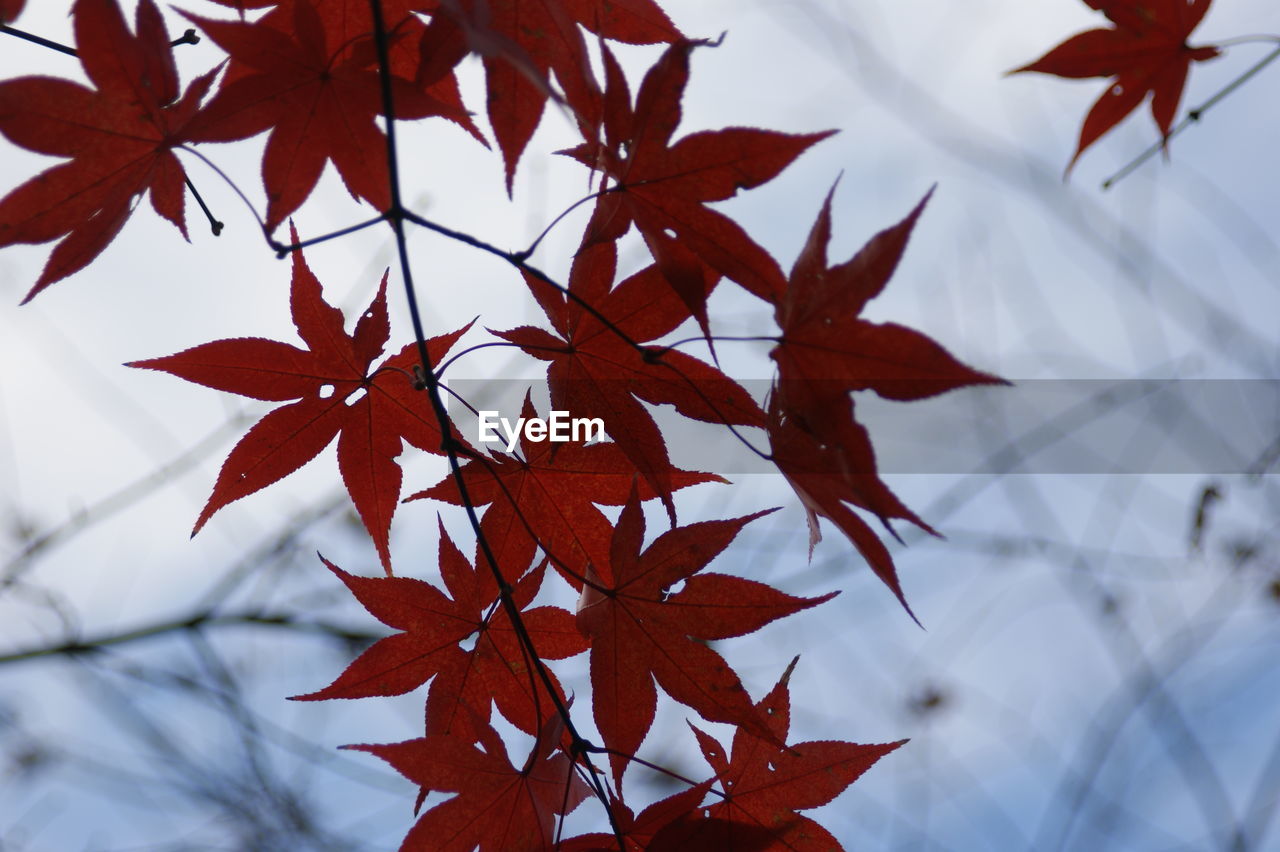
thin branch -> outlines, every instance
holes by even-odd
[[[0,32],[68,55],[78,57],[77,49],[8,25],[0,24]],[[196,30],[188,28],[179,38],[170,41],[170,48],[186,44],[194,45],[199,43],[201,39]]]
[[[322,235],[291,243],[285,244],[278,242],[267,233],[268,243],[272,249],[276,251],[278,259],[282,259],[293,252],[361,231],[386,220],[388,216],[378,215],[367,220]]]
[[[696,782],[670,769],[616,749],[601,747],[592,747],[592,752],[621,757],[645,767],[651,770],[687,784],[691,787],[697,786],[700,782]],[[708,791],[722,798],[726,798],[726,793],[713,787]]]
[[[1193,124],[1198,123],[1203,115],[1280,57],[1280,46],[1277,47],[1235,79],[1221,89],[1198,107],[1191,109],[1183,119],[1159,142],[1155,143],[1102,183],[1102,189],[1107,190],[1126,177],[1158,153],[1166,149],[1169,141],[1180,134]],[[1280,37],[1270,36],[1252,36],[1245,39],[1231,40],[1232,43],[1256,43],[1263,41],[1270,43],[1280,43]]]
[[[210,224],[212,235],[216,237],[220,235],[224,227],[224,223],[216,219],[216,218],[203,198],[189,177],[184,175],[185,185],[192,194]]]
[[[495,341],[486,343],[474,345],[455,354],[436,368],[436,380],[442,379],[446,370],[455,362],[464,356],[488,348],[527,348],[519,344],[507,341]],[[537,347],[542,351],[563,351],[549,347]],[[455,394],[456,398],[465,403],[463,399]]]
[[[269,245],[275,247],[270,234],[266,229],[265,221],[255,208],[252,202],[239,187],[224,171],[201,152],[193,148],[183,145],[179,149],[191,154],[200,160],[228,185],[231,190],[241,199],[261,228]]]
[[[701,342],[764,342],[783,343],[783,338],[779,336],[723,336],[715,335],[710,338],[701,335],[683,339],[656,349],[656,355],[659,357],[667,352],[687,344]]]
[[[8,25],[0,25],[0,32],[71,56],[78,56],[76,49]]]
[[[0,569],[0,591],[6,589],[28,571],[34,560],[44,552],[73,538],[80,533],[147,497],[173,477],[186,471],[198,464],[217,446],[242,425],[243,418],[236,417],[228,421],[172,461],[131,483],[74,515],[67,521],[29,539],[25,546]]]
[[[517,268],[562,293],[597,320],[624,343],[638,352],[643,356],[648,350],[620,329],[591,304],[572,291],[526,261],[520,253],[508,252],[469,234],[458,231],[427,219],[409,210],[403,210],[403,216],[413,223],[454,240],[463,243],[500,258]]]
[[[577,208],[586,202],[598,198],[607,193],[616,191],[617,187],[610,187],[592,193],[577,200],[554,218],[533,241],[526,249],[512,255],[521,260],[526,260],[533,255],[540,244],[559,223]]]
[[[501,601],[520,643],[528,652],[536,672],[572,738],[571,759],[581,758],[587,765],[595,792],[605,808],[612,830],[621,847],[625,848],[623,834],[585,749],[588,743],[577,730],[549,672],[538,654],[512,596],[512,589],[500,571],[496,557],[480,526],[479,518],[463,477],[456,442],[452,439],[450,423],[427,347],[425,333],[417,301],[404,226],[406,215],[401,196],[396,137],[396,117],[390,66],[389,47],[381,0],[370,0],[386,135],[391,204],[387,217],[394,231],[404,286],[429,400],[441,431],[443,446],[466,513],[477,538],[477,543],[497,582]]]

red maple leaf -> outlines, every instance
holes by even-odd
[[[1163,138],[1167,141],[1192,62],[1214,59],[1221,52],[1214,46],[1189,46],[1187,39],[1206,14],[1212,0],[1084,0],[1089,7],[1103,12],[1115,26],[1090,30],[1071,37],[1034,62],[1009,73],[1034,71],[1069,78],[1113,77],[1086,116],[1081,129],[1078,146],[1067,168],[1069,172],[1086,148],[1132,113],[1150,94],[1152,116]]]
[[[256,337],[215,341],[163,358],[132,362],[128,366],[164,371],[204,386],[267,401],[298,400],[267,413],[235,446],[224,463],[210,497],[195,524],[194,535],[219,508],[268,486],[298,469],[338,437],[338,459],[343,481],[389,573],[389,527],[400,492],[402,474],[396,459],[404,441],[426,452],[441,453],[441,436],[435,416],[411,377],[419,364],[416,344],[410,344],[372,370],[369,365],[383,350],[389,336],[384,277],[378,293],[349,336],[344,330],[342,313],[324,301],[320,283],[299,251],[294,256],[290,304],[295,327],[308,349]],[[436,364],[469,326],[427,341],[428,353]]]
[[[21,13],[25,4],[25,0],[0,0],[0,23],[7,24],[15,20]]]
[[[824,827],[795,811],[819,807],[832,801],[877,761],[906,742],[866,745],[837,741],[816,741],[785,745],[789,728],[790,702],[788,682],[795,665],[794,659],[774,689],[756,706],[760,718],[765,719],[773,736],[767,741],[740,727],[734,735],[731,754],[714,738],[691,725],[703,753],[721,787],[723,798],[689,812],[683,820],[671,824],[654,838],[654,845],[674,849],[728,849],[755,848],[784,849],[796,852],[830,852],[844,848]],[[773,837],[765,848],[759,845],[761,831]]]
[[[552,408],[570,412],[574,417],[601,418],[605,429],[668,508],[673,517],[671,471],[666,445],[658,426],[641,402],[672,405],[684,416],[707,423],[763,426],[763,411],[741,386],[704,362],[676,350],[639,349],[633,344],[651,341],[670,333],[690,316],[687,308],[665,284],[657,266],[650,266],[612,288],[616,267],[616,245],[610,241],[583,249],[575,258],[569,284],[571,299],[531,276],[526,277],[559,337],[538,328],[526,326],[496,334],[521,346],[529,355],[549,362],[548,371]],[[583,303],[593,306],[594,312],[585,310]]]
[[[462,479],[475,506],[489,506],[482,519],[482,531],[492,543],[501,541],[506,558],[498,557],[505,576],[513,580],[512,570],[522,570],[532,558],[534,547],[540,547],[575,589],[579,589],[588,564],[607,562],[614,527],[595,504],[623,506],[635,486],[641,500],[656,496],[654,491],[636,478],[637,470],[616,443],[528,441],[522,434],[518,456],[494,451],[491,458],[475,458],[462,467]],[[430,488],[410,496],[407,500],[429,498],[461,505],[457,483],[451,475]],[[702,482],[726,482],[716,475],[669,468],[664,478],[675,491]],[[537,414],[527,396],[521,416],[530,419]]]
[[[639,500],[633,495],[623,509],[613,535],[609,563],[591,564],[578,606],[577,625],[591,640],[590,665],[594,716],[619,784],[628,756],[635,754],[652,724],[657,701],[654,679],[672,697],[710,720],[746,726],[761,736],[769,736],[737,674],[707,642],[748,634],[777,619],[831,599],[835,593],[812,599],[792,597],[764,584],[723,574],[699,572],[734,539],[743,526],[773,509],[734,519],[702,522],[666,531],[641,553],[645,524]]]
[[[488,116],[505,163],[507,188],[510,192],[517,163],[540,121],[548,97],[553,94],[548,77],[553,71],[564,93],[564,101],[589,133],[599,126],[599,97],[579,23],[603,38],[635,44],[675,41],[681,35],[653,0],[443,0],[430,25],[438,31],[423,44],[452,44],[454,50],[469,50],[483,57],[486,74]]]
[[[493,729],[485,726],[478,731],[479,748],[471,739],[448,735],[434,735],[395,744],[355,745],[344,747],[369,752],[389,762],[396,770],[422,788],[459,794],[428,810],[411,829],[400,847],[403,852],[472,852],[478,845],[480,852],[548,852],[555,848],[553,831],[555,816],[569,813],[589,795],[588,785],[574,773],[569,757],[555,751],[564,726],[558,716],[553,716],[543,727],[525,765],[517,770],[510,762],[501,739]]]
[[[500,591],[489,568],[474,569],[440,525],[439,571],[451,598],[429,582],[403,577],[368,578],[349,574],[326,560],[326,564],[370,613],[387,625],[403,632],[380,640],[359,656],[330,686],[296,699],[313,700],[399,695],[432,681],[427,701],[427,732],[465,736],[489,719],[491,701],[513,725],[533,734],[554,707],[535,677],[503,607],[496,605]],[[552,606],[529,608],[542,583],[545,571],[542,565],[514,583],[513,600],[540,659],[565,659],[586,650],[587,644],[576,628],[571,613]],[[459,644],[474,636],[476,642],[466,651]]]
[[[625,843],[625,852],[694,852],[693,848],[682,843],[673,845],[665,840],[655,842],[655,835],[670,836],[669,826],[686,824],[698,809],[714,783],[712,779],[656,802],[644,809],[637,817],[624,802],[615,799],[610,801],[610,808]],[[559,852],[617,852],[619,847],[615,836],[601,833],[594,833],[571,838],[560,843]],[[714,847],[711,851],[730,848],[735,852],[763,852],[773,841],[774,831],[758,831],[751,842],[744,842],[749,831],[743,827],[734,837],[735,845],[728,847]]]
[[[353,37],[344,25],[331,31],[311,0],[293,0],[288,29],[278,28],[279,10],[259,22],[218,21],[185,14],[231,57],[237,68],[192,125],[193,141],[222,142],[243,139],[270,129],[261,167],[268,200],[266,227],[271,232],[304,202],[315,186],[327,162],[332,162],[352,195],[367,201],[381,212],[391,207],[386,140],[375,119],[382,113],[382,92],[371,30]],[[413,119],[441,115],[469,127],[469,119],[460,104],[442,101],[403,76],[391,76],[397,118]]]
[[[33,151],[72,159],[50,168],[13,190],[0,203],[0,247],[21,243],[41,243],[60,239],[24,303],[49,285],[87,266],[115,237],[133,212],[136,199],[148,192],[153,210],[187,235],[184,214],[185,172],[172,150],[192,138],[187,127],[214,79],[211,74],[196,79],[182,95],[163,19],[152,0],[143,0],[137,7],[136,35],[129,31],[116,0],[76,0],[73,19],[79,58],[95,89],[52,77],[25,77],[0,83],[0,131],[13,143]]]
[[[463,56],[460,52],[444,65],[434,64],[426,76],[419,76],[419,52],[428,48],[420,44],[426,26],[413,12],[434,10],[436,4],[430,0],[382,0],[381,8],[384,27],[388,35],[392,73],[407,80],[416,80],[432,97],[452,107],[448,117],[456,121],[479,140],[481,136],[465,113],[452,69]],[[375,68],[376,56],[370,51],[373,23],[370,0],[303,0],[315,9],[325,31],[327,44],[335,45],[335,53],[353,57],[358,56]],[[243,11],[248,8],[275,7],[257,21],[289,34],[293,29],[295,18],[295,0],[239,2],[235,0],[215,0]],[[254,68],[232,59],[223,84],[256,73]]]
[[[689,54],[700,42],[682,40],[672,45],[646,75],[632,107],[626,80],[611,53],[605,49],[606,87],[604,110],[605,143],[592,139],[564,153],[593,169],[601,169],[614,184],[598,198],[588,230],[586,244],[616,240],[634,223],[666,279],[707,334],[706,300],[710,285],[703,263],[765,300],[784,290],[785,281],[777,262],[730,218],[706,206],[771,180],[811,145],[835,132],[796,135],[742,127],[693,133],[672,144],[672,137],[681,119],[681,103],[689,72]]]
[[[849,261],[829,267],[826,253],[831,233],[830,210],[833,187],[794,266],[785,292],[776,301],[776,316],[781,332],[778,345],[770,352],[780,371],[770,398],[768,429],[774,460],[804,503],[810,528],[810,550],[821,537],[817,516],[826,517],[840,528],[910,613],[890,554],[873,531],[846,503],[875,514],[892,534],[889,519],[904,519],[927,531],[933,530],[900,502],[879,478],[869,436],[854,416],[851,391],[871,390],[886,398],[901,401],[921,399],[966,385],[1005,383],[1000,379],[965,366],[925,335],[894,323],[876,324],[859,318],[866,304],[882,292],[902,256],[909,237],[929,195],[901,222],[875,236]]]

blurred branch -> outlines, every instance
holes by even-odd
[[[87,530],[140,502],[174,478],[195,467],[231,435],[239,431],[245,418],[237,417],[230,419],[177,458],[92,505],[79,511],[63,523],[33,537],[0,570],[0,592],[4,591],[31,569],[35,560],[54,548],[68,542]]]
[[[27,661],[54,656],[75,656],[94,653],[104,649],[162,636],[239,625],[265,627],[326,636],[352,643],[371,642],[383,637],[379,634],[349,629],[332,623],[310,620],[301,620],[288,613],[251,612],[223,614],[206,611],[185,619],[161,621],[131,630],[101,635],[93,638],[67,641],[55,644],[35,647],[0,655],[0,665]]]

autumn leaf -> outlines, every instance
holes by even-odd
[[[421,450],[441,454],[441,434],[425,394],[417,389],[411,376],[418,365],[417,345],[410,344],[372,370],[369,365],[382,352],[389,336],[384,277],[377,295],[350,335],[344,331],[342,313],[324,301],[320,283],[298,251],[294,256],[290,303],[295,327],[308,349],[259,338],[237,338],[204,344],[167,357],[133,362],[129,366],[164,371],[204,386],[267,401],[298,400],[267,413],[233,448],[194,527],[193,536],[216,511],[285,477],[307,463],[338,436],[338,461],[343,481],[389,572],[389,526],[399,497],[402,475],[396,459],[404,441]],[[470,326],[429,340],[426,348],[435,363]]]
[[[238,68],[193,123],[193,141],[222,142],[244,139],[270,129],[261,170],[268,200],[266,227],[271,232],[307,199],[328,162],[332,162],[353,197],[362,198],[382,213],[391,207],[386,138],[376,120],[382,113],[382,92],[371,32],[353,40],[344,28],[332,33],[311,0],[294,0],[288,30],[273,25],[277,12],[258,22],[220,21],[183,13],[228,53]],[[393,74],[391,82],[397,118],[446,117],[470,127],[469,119],[459,103],[447,103],[420,89],[409,79]]]
[[[660,271],[708,336],[706,300],[710,285],[704,264],[768,301],[785,288],[785,279],[775,260],[730,218],[706,205],[770,181],[810,146],[835,131],[797,135],[740,127],[693,133],[673,143],[672,137],[681,120],[681,102],[689,73],[689,54],[700,42],[682,40],[671,45],[644,78],[633,107],[623,74],[609,51],[605,49],[606,85],[604,113],[605,142],[593,139],[564,153],[590,168],[601,170],[614,184],[597,199],[585,244],[617,240],[633,223],[643,237]]]
[[[584,248],[575,258],[569,283],[570,299],[529,275],[527,279],[558,335],[529,326],[494,333],[521,346],[527,354],[547,362],[552,408],[570,412],[574,417],[601,418],[605,430],[666,505],[673,520],[671,468],[665,441],[655,421],[642,404],[669,404],[687,418],[719,424],[763,426],[764,416],[755,400],[738,384],[713,367],[678,350],[635,346],[667,335],[687,319],[690,312],[664,283],[657,266],[649,266],[612,288],[616,267],[616,246],[610,242]],[[583,309],[583,303],[593,306],[594,312]]]
[[[569,813],[589,795],[588,785],[574,773],[569,757],[554,750],[561,739],[562,721],[554,715],[543,727],[523,769],[516,769],[510,762],[501,739],[491,727],[479,730],[479,748],[468,738],[446,735],[436,735],[394,744],[354,745],[343,748],[366,751],[383,759],[421,788],[459,794],[425,812],[409,832],[400,848],[404,852],[470,852],[477,847],[483,852],[550,852],[554,847],[553,829],[556,816]]]
[[[535,545],[543,549],[568,582],[578,590],[589,563],[607,561],[614,527],[596,505],[623,506],[635,486],[641,500],[657,496],[643,481],[637,482],[637,470],[616,443],[529,441],[522,435],[517,456],[494,451],[491,458],[474,458],[462,466],[462,479],[474,505],[487,507],[482,520],[482,529],[491,541],[503,541],[507,550],[521,555],[502,563],[504,574],[532,554]],[[458,483],[450,476],[428,489],[410,496],[407,500],[428,498],[461,505]],[[670,468],[664,477],[674,491],[704,482],[726,482],[719,476]],[[538,415],[527,396],[521,415],[528,419]]]
[[[7,24],[13,22],[21,13],[25,4],[25,0],[0,0],[0,23]]]
[[[621,832],[626,852],[692,852],[692,848],[680,842],[678,836],[672,843],[664,839],[671,836],[670,825],[682,826],[694,818],[708,792],[714,783],[713,779],[689,788],[652,804],[636,816],[624,802],[615,799],[610,802],[610,808]],[[594,833],[571,838],[562,842],[558,852],[615,852],[619,848],[616,836],[602,833]],[[742,827],[733,837],[735,845],[715,849],[730,848],[735,852],[764,852],[773,842],[775,832],[761,829],[748,839],[749,829]],[[663,840],[655,840],[655,835],[664,836]]]
[[[388,52],[393,75],[420,84],[427,94],[451,108],[444,116],[456,122],[483,143],[483,139],[464,110],[453,69],[466,51],[459,53],[442,66],[437,63],[427,79],[419,74],[419,53],[428,48],[421,44],[426,28],[414,12],[435,10],[436,3],[426,0],[382,0],[381,7],[384,29],[388,36]],[[301,0],[314,8],[324,30],[326,43],[334,46],[334,62],[345,58],[358,59],[376,70],[376,52],[373,39],[373,19],[369,0]],[[294,29],[296,0],[265,1],[254,0],[252,7],[275,6],[257,21],[288,34]],[[255,73],[255,69],[232,58],[223,85]],[[220,0],[236,9],[241,5],[234,0]],[[403,109],[398,109],[398,116],[404,118]]]
[[[577,626],[591,639],[590,665],[594,718],[610,754],[615,780],[619,784],[629,755],[635,754],[653,722],[657,698],[654,680],[672,697],[710,720],[745,726],[764,736],[769,736],[737,674],[707,642],[744,635],[782,617],[829,600],[835,593],[808,599],[789,596],[762,583],[721,574],[699,572],[735,538],[744,525],[774,510],[734,519],[702,522],[666,531],[641,553],[645,524],[638,498],[634,494],[624,507],[613,535],[609,562],[591,565],[578,603]]]
[[[814,394],[870,390],[889,400],[908,401],[928,398],[966,385],[1004,383],[999,379],[964,366],[939,345],[921,333],[894,323],[878,324],[860,318],[867,304],[884,290],[903,255],[910,235],[933,192],[928,193],[904,220],[874,236],[850,261],[829,267],[826,254],[831,232],[830,206],[834,189],[827,197],[807,241],[793,267],[785,292],[775,302],[775,314],[781,333],[778,345],[771,352],[782,382],[813,382]]]
[[[826,254],[831,233],[830,208],[833,187],[793,268],[785,291],[775,300],[775,315],[781,331],[778,344],[770,353],[779,370],[771,395],[767,425],[773,459],[804,504],[810,531],[810,551],[821,538],[818,516],[829,518],[844,533],[910,614],[890,553],[871,528],[849,506],[871,512],[894,534],[889,520],[903,519],[931,533],[932,529],[902,503],[879,478],[869,436],[855,418],[850,392],[871,390],[888,399],[899,401],[921,400],[966,385],[1006,383],[999,379],[963,365],[929,337],[894,323],[876,324],[859,318],[866,305],[885,289],[905,250],[908,239],[931,193],[902,221],[874,236],[851,260],[830,267]]]
[[[603,38],[635,44],[675,41],[681,35],[653,0],[460,0],[441,4],[430,25],[441,30],[432,43],[451,42],[482,56],[486,74],[487,113],[504,160],[508,193],[511,189],[517,163],[540,121],[548,98],[554,95],[548,76],[553,73],[563,92],[564,102],[590,134],[599,126],[600,96],[579,24]]]
[[[1090,8],[1103,12],[1114,26],[1110,28],[1097,28],[1075,35],[1034,62],[1008,73],[1037,72],[1069,78],[1112,78],[1084,119],[1076,152],[1067,167],[1068,173],[1084,151],[1131,113],[1150,95],[1152,115],[1163,141],[1167,141],[1192,62],[1206,61],[1219,55],[1219,49],[1212,46],[1190,46],[1186,41],[1207,12],[1212,0],[1084,0]]]
[[[467,736],[478,723],[487,724],[492,702],[509,722],[532,734],[555,706],[536,679],[504,608],[497,605],[499,589],[490,569],[473,567],[440,525],[439,571],[450,596],[426,581],[402,577],[367,578],[350,574],[324,559],[326,565],[377,620],[401,632],[378,641],[363,653],[329,686],[295,700],[349,699],[403,694],[431,680],[427,703],[427,734],[441,733]],[[576,628],[572,614],[552,606],[529,607],[542,583],[545,570],[541,566],[515,582],[512,596],[526,631],[541,659],[565,659],[586,650],[587,644]],[[475,640],[468,650],[460,646],[474,636]]]
[[[0,83],[0,132],[15,144],[39,153],[70,158],[69,162],[55,165],[13,190],[0,203],[0,247],[21,243],[42,243],[60,239],[24,303],[48,286],[86,267],[114,239],[134,210],[136,199],[148,193],[153,210],[187,235],[184,211],[185,172],[172,150],[193,139],[188,128],[213,80],[212,74],[198,78],[182,93],[162,17],[153,0],[143,0],[137,7],[136,34],[130,32],[116,0],[77,0],[72,15],[79,58],[94,88],[51,77],[25,77]]]
[[[714,738],[691,725],[707,762],[711,765],[724,795],[659,833],[654,844],[676,849],[724,849],[757,848],[761,830],[772,834],[773,843],[766,848],[808,852],[831,852],[844,848],[823,826],[796,812],[828,804],[885,755],[907,742],[867,745],[836,741],[812,741],[783,746],[788,736],[790,713],[789,678],[795,666],[794,659],[774,689],[756,707],[760,718],[767,720],[772,737],[766,741],[741,726],[734,735],[731,754]]]

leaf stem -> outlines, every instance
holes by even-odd
[[[441,364],[436,370],[436,380],[442,379],[447,368],[461,358],[477,351],[492,348],[525,348],[518,344],[507,341],[494,341],[486,343],[474,345],[457,353]],[[555,350],[547,347],[547,351],[563,351]]]
[[[202,162],[227,184],[230,188],[241,200],[250,211],[262,231],[269,245],[274,248],[276,244],[269,232],[267,232],[264,219],[258,212],[251,201],[234,181],[224,171],[201,152],[185,145],[180,147],[181,150],[194,156]],[[191,186],[189,180],[187,186]]]
[[[76,49],[60,43],[8,25],[0,24],[0,32],[71,56],[78,56]]]
[[[458,231],[430,220],[406,209],[403,214],[408,220],[420,226],[500,258],[517,268],[559,291],[597,320],[624,343],[635,350],[643,356],[649,350],[625,333],[591,304],[525,260],[522,253],[516,253],[505,251],[470,234]]]
[[[710,338],[701,335],[683,339],[659,348],[657,354],[661,355],[687,344],[707,341],[716,342],[765,342],[782,343],[782,338],[778,336],[725,336],[715,335]]]
[[[615,186],[594,192],[579,199],[556,216],[542,231],[526,249],[512,256],[523,261],[532,256],[540,244],[559,223],[577,208],[588,201],[598,198],[606,193],[615,191]]]
[[[220,235],[224,227],[224,223],[216,219],[203,198],[189,177],[184,175],[185,184],[206,217],[210,225],[212,235],[216,237]]]
[[[78,56],[78,52],[75,48],[5,24],[0,24],[0,32],[71,56]],[[182,36],[170,42],[170,47],[186,44],[197,44],[201,40],[197,32],[193,29],[187,29]]]
[[[691,787],[697,787],[699,783],[665,767],[615,749],[602,747],[592,747],[593,752],[623,757],[642,766],[687,784]],[[727,794],[713,787],[707,791],[725,799]]]
[[[322,235],[287,244],[283,244],[268,235],[268,242],[271,248],[277,252],[277,257],[282,258],[295,251],[355,233],[387,220],[387,216],[379,215],[369,219]]]
[[[1108,190],[1118,182],[1134,172],[1139,167],[1158,153],[1166,148],[1169,141],[1180,134],[1193,124],[1198,123],[1203,115],[1280,57],[1280,36],[1249,36],[1223,42],[1221,46],[1262,42],[1278,44],[1273,50],[1239,76],[1226,85],[1198,107],[1189,110],[1186,116],[1159,142],[1152,145],[1101,184],[1102,190]]]

